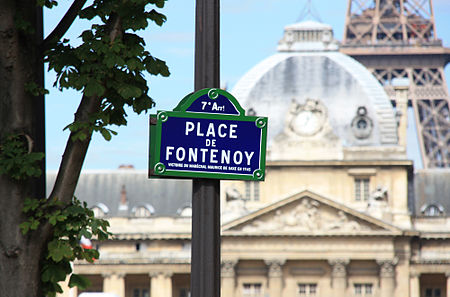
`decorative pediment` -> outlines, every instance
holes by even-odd
[[[343,235],[347,234],[352,235],[377,234],[394,235],[401,234],[401,230],[383,221],[357,211],[316,194],[309,191],[304,191],[257,211],[228,223],[223,226],[224,235],[237,233],[261,235],[301,235],[305,234],[320,235]]]

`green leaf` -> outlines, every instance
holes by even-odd
[[[142,96],[138,98],[137,97],[133,104],[133,109],[136,113],[140,114],[142,111],[146,111],[152,107],[153,107],[154,103],[152,99],[150,97],[146,96]]]
[[[38,227],[40,223],[39,221],[32,218],[31,224],[30,225],[30,229],[32,230],[36,230]]]
[[[76,141],[77,140],[83,141],[87,139],[88,135],[83,131],[79,131],[72,136],[72,140]]]
[[[128,99],[130,98],[137,97],[141,96],[142,92],[140,89],[131,85],[125,85],[125,84],[120,87],[119,86],[118,92],[124,99]]]
[[[28,147],[28,141],[24,134],[11,134],[13,135],[8,135],[0,139],[0,175],[6,175],[11,178],[17,180],[23,180],[32,177],[37,177],[41,175],[41,172],[39,168],[40,162],[45,155],[41,152],[29,152]]]
[[[58,262],[62,260],[63,258],[67,258],[69,259],[73,256],[73,252],[72,249],[69,244],[65,241],[52,240],[48,245],[48,250],[49,252],[48,257],[52,259],[53,261]]]
[[[32,211],[36,210],[40,204],[40,201],[38,199],[34,199],[26,198],[24,202],[24,206],[22,210],[25,214],[26,213],[31,210]]]
[[[86,96],[101,96],[105,93],[105,89],[98,81],[94,79],[90,79],[87,84],[84,91]]]
[[[41,277],[42,281],[47,282],[47,281],[56,282],[64,281],[68,272],[64,265],[59,264],[52,264],[47,266],[43,269]]]
[[[50,215],[49,222],[52,226],[55,226],[57,222],[57,216],[52,215],[51,217]]]
[[[92,237],[92,234],[84,228],[80,231],[80,236],[83,236],[89,239]]]
[[[148,13],[149,18],[157,24],[157,25],[162,26],[163,24],[166,20],[166,16],[154,10],[153,10]]]
[[[30,228],[30,222],[26,221],[28,222],[23,222],[19,225],[19,229],[20,228],[23,235],[27,234]]]
[[[104,128],[100,130],[101,133],[103,137],[106,141],[110,141],[111,139],[111,135],[110,131]]]
[[[90,280],[80,275],[76,274],[73,273],[70,278],[69,283],[69,287],[71,288],[76,286],[81,290],[83,290],[89,287],[91,284]]]
[[[86,42],[92,40],[94,36],[93,32],[90,30],[85,30],[81,35],[83,42]]]
[[[165,3],[165,0],[150,0],[150,4],[151,3],[155,4],[158,8],[163,8]]]

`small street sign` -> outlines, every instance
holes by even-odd
[[[158,111],[156,115],[150,115],[150,142],[149,177],[171,177],[233,179],[262,181],[265,177],[265,164],[267,129],[267,117],[245,116],[245,112],[236,99],[228,92],[218,89],[203,89],[185,97],[173,111]]]

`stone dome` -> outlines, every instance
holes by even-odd
[[[323,126],[327,125],[328,135],[332,134],[338,138],[342,147],[375,146],[397,146],[397,125],[392,105],[382,86],[364,66],[354,59],[337,51],[337,47],[332,47],[338,43],[333,39],[331,26],[309,21],[285,27],[285,35],[279,44],[277,53],[267,58],[255,66],[240,79],[231,92],[239,101],[249,114],[255,114],[269,117],[268,144],[269,148],[275,138],[286,131],[288,116],[294,107],[297,119],[290,122],[301,125],[307,122],[309,116],[300,115],[301,110],[313,101],[322,106]],[[302,142],[314,138],[314,126],[303,134],[301,126],[298,131]],[[360,122],[364,130],[358,131]],[[290,127],[296,133],[296,127]],[[358,120],[364,119],[365,123]]]

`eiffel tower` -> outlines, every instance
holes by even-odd
[[[395,96],[392,82],[393,78],[407,78],[409,82],[409,105],[413,107],[420,148],[424,168],[450,168],[450,118],[449,111],[450,99],[444,73],[444,67],[450,60],[450,49],[443,47],[442,40],[437,38],[433,11],[432,0],[348,0],[344,35],[340,50],[356,59],[368,68],[384,87],[395,107]]]

